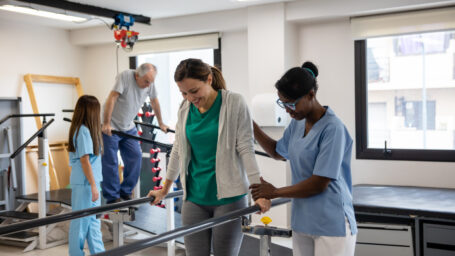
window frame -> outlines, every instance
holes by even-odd
[[[355,100],[356,132],[356,159],[394,160],[426,161],[447,162],[455,162],[455,150],[414,149],[393,149],[383,148],[385,149],[368,148],[367,141],[368,137],[367,116],[367,108],[368,104],[367,93],[367,65],[366,40],[355,40],[354,44],[355,66]]]

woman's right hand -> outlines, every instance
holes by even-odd
[[[150,190],[148,194],[147,193],[147,197],[153,197],[156,199],[150,204],[157,204],[164,199],[164,197],[168,194],[163,190],[165,189],[160,189],[162,190]]]

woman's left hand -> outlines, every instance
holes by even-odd
[[[255,200],[255,204],[259,206],[261,209],[261,211],[259,212],[263,213],[267,212],[271,207],[271,201],[267,199],[262,198],[258,198],[260,199]]]
[[[276,196],[276,187],[266,181],[261,177],[260,179],[261,183],[262,184],[254,184],[250,185],[250,189],[252,189],[251,193],[255,201],[260,198],[271,199],[272,199],[278,196]]]

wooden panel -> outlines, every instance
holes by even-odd
[[[51,190],[63,188],[67,186],[69,182],[70,171],[68,153],[64,144],[62,144],[55,148],[49,151],[49,166],[50,186]],[[33,85],[33,82],[44,83],[67,84],[74,85],[79,97],[83,95],[82,87],[79,78],[75,77],[67,77],[43,75],[31,74],[26,74],[24,77],[32,108],[34,113],[39,113],[38,105]],[[42,127],[41,118],[37,117],[36,116],[35,121],[38,129]]]
[[[32,74],[28,74],[26,75],[30,75],[33,82],[49,83],[66,84],[71,84],[75,85],[79,83],[79,78],[73,77],[64,77],[56,76],[40,75]]]

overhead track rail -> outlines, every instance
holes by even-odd
[[[129,13],[119,10],[114,10],[80,3],[63,0],[16,0],[16,1],[33,4],[41,5],[60,9],[65,10],[91,15],[110,18],[114,19],[116,15],[120,13],[124,15],[130,15],[134,18],[135,22],[143,23],[144,24],[151,25],[151,21],[150,17],[147,17],[142,15]]]

